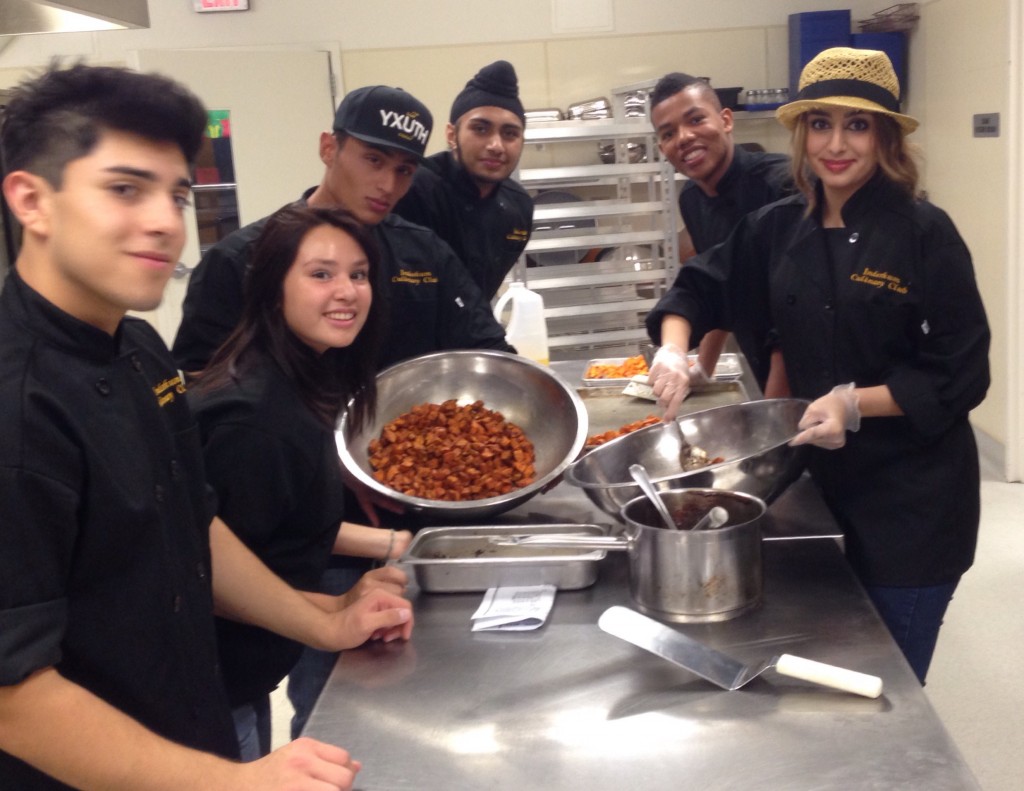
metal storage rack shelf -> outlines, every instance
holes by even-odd
[[[653,132],[646,118],[547,122],[528,125],[523,165],[516,177],[535,197],[534,231],[516,273],[531,289],[543,293],[552,361],[635,354],[647,338],[643,320],[674,276],[678,265],[675,176],[672,166],[661,160]],[[614,149],[614,162],[602,162],[597,151],[600,144]],[[543,196],[554,197],[556,202],[546,202]]]

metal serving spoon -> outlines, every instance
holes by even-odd
[[[723,506],[714,506],[690,529],[694,531],[709,529],[715,529],[723,525],[728,521],[729,517],[728,511]]]
[[[671,530],[679,529],[675,521],[670,514],[658,493],[644,466],[637,463],[630,465],[629,470],[632,477],[655,507],[666,527]]]

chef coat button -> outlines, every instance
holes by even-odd
[[[205,564],[201,561],[197,563],[196,570],[198,578],[202,580],[206,579],[207,573]]]
[[[170,465],[170,476],[173,481],[177,481],[180,480],[181,476],[180,466],[176,460],[171,460]]]
[[[183,601],[181,595],[175,595],[173,599],[173,612],[177,614],[181,611]]]
[[[133,354],[130,359],[131,364],[135,371],[142,371],[142,364],[138,356]]]
[[[112,389],[109,383],[106,379],[100,378],[102,379],[97,380],[95,384],[96,389],[101,395],[105,396],[110,395]]]
[[[849,243],[853,244],[857,242],[859,238],[859,234],[858,232],[854,232],[850,235],[849,239]]]
[[[164,503],[164,489],[162,485],[157,484],[154,488],[154,495],[156,502],[160,503]]]

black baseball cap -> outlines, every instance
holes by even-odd
[[[344,132],[366,143],[405,151],[419,158],[423,157],[432,128],[433,121],[431,113],[424,104],[402,89],[379,85],[359,88],[347,94],[338,107],[333,126],[335,132]]]

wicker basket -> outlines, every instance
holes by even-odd
[[[872,14],[872,18],[858,21],[858,25],[862,32],[908,32],[914,29],[920,17],[918,11],[919,3],[901,3]]]

